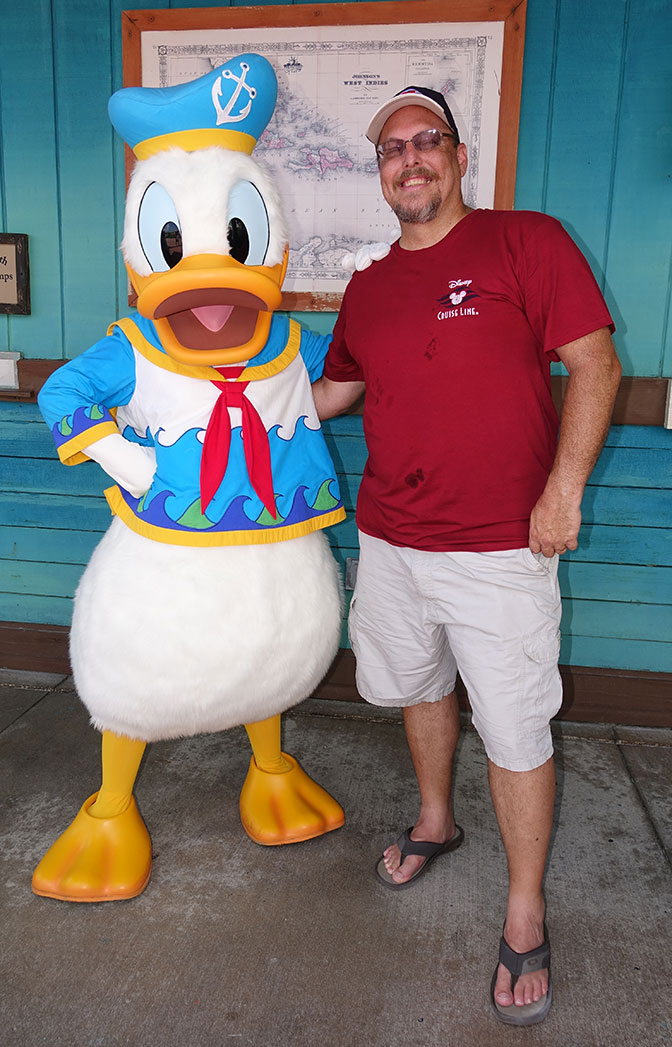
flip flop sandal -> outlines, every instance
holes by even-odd
[[[500,940],[498,964],[492,978],[490,992],[490,1006],[495,1017],[503,1023],[518,1026],[526,1026],[538,1023],[544,1020],[550,1008],[552,1000],[552,992],[550,962],[550,945],[545,925],[544,927],[545,941],[541,946],[524,953],[518,953],[512,950],[502,935]],[[548,968],[548,992],[536,1002],[520,1006],[513,1004],[504,1007],[495,1000],[495,987],[499,963],[503,964],[512,975],[511,990],[513,990],[520,975]]]
[[[411,839],[410,834],[414,826],[403,832],[396,842],[402,854],[402,862],[408,855],[418,855],[426,858],[425,862],[420,867],[407,881],[400,883],[394,881],[384,864],[384,857],[380,858],[375,868],[376,876],[383,885],[394,890],[400,890],[412,886],[415,882],[427,869],[432,861],[440,855],[457,849],[462,843],[464,839],[464,831],[456,824],[454,837],[446,843],[439,843],[427,841],[419,841]]]

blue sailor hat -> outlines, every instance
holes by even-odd
[[[109,99],[108,110],[112,124],[140,161],[165,149],[176,147],[190,151],[214,145],[250,154],[271,118],[277,97],[277,81],[273,68],[263,56],[251,53],[237,56],[203,77],[174,87],[156,88],[129,87],[119,90]]]

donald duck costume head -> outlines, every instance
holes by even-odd
[[[114,94],[108,105],[111,121],[138,159],[128,191],[122,250],[141,314],[154,321],[166,352],[183,363],[220,365],[251,359],[266,344],[272,311],[279,307],[288,254],[288,236],[276,190],[267,175],[249,156],[268,123],[275,107],[277,82],[271,65],[259,55],[244,54],[196,81],[170,88],[128,88]]]
[[[75,595],[71,635],[71,658],[76,688],[102,738],[102,783],[36,867],[32,883],[35,893],[67,901],[90,902],[129,898],[144,890],[151,872],[151,842],[132,793],[146,743],[245,725],[253,753],[239,802],[243,827],[255,842],[269,845],[302,841],[337,828],[345,821],[341,806],[280,749],[280,713],[311,694],[336,654],[341,628],[340,583],[323,529],[344,517],[334,466],[325,445],[310,388],[321,372],[329,341],[277,313],[287,258],[287,231],[274,185],[249,155],[273,112],[277,90],[274,72],[264,57],[245,53],[197,81],[172,88],[119,90],[109,102],[110,119],[138,157],[128,191],[122,251],[137,298],[137,314],[114,322],[103,339],[56,371],[40,391],[39,404],[65,465],[93,459],[117,482],[106,494],[115,518],[86,567]]]

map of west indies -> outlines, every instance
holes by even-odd
[[[408,84],[429,87],[444,93],[468,150],[469,164],[463,183],[463,197],[470,206],[493,207],[504,22],[335,26],[250,29],[155,31],[142,32],[142,80],[144,87],[170,86],[197,78],[244,52],[262,53],[274,67],[278,81],[278,98],[274,115],[254,151],[254,158],[269,170],[281,193],[290,228],[290,255],[284,291],[342,293],[348,277],[340,262],[345,254],[370,241],[394,241],[400,235],[397,220],[381,195],[374,148],[364,134],[374,110]]]

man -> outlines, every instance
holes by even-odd
[[[313,387],[321,418],[345,411],[366,390],[364,425],[369,455],[356,508],[362,554],[349,622],[360,693],[373,704],[403,706],[405,728],[420,789],[420,813],[413,829],[386,850],[377,869],[380,880],[393,889],[409,887],[439,853],[448,853],[463,841],[451,807],[451,766],[460,730],[454,686],[457,669],[467,687],[475,723],[488,755],[491,792],[509,867],[509,896],[499,957],[490,992],[492,1011],[505,1023],[520,1025],[541,1022],[551,1005],[551,990],[542,883],[554,807],[555,777],[549,721],[560,707],[558,555],[577,547],[582,493],[606,435],[621,371],[609,334],[614,326],[587,263],[557,221],[536,213],[472,210],[462,200],[461,179],[467,169],[467,152],[442,94],[411,86],[383,105],[372,119],[366,134],[376,147],[382,192],[399,219],[402,234],[385,259],[354,275],[346,291],[322,378]],[[570,372],[560,431],[551,398],[549,361],[560,359]]]

